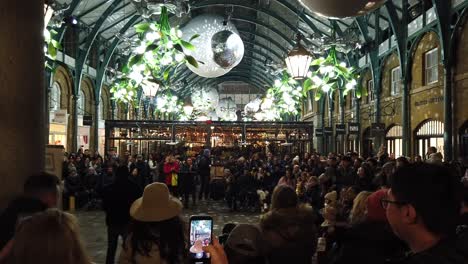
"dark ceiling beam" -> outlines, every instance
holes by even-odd
[[[328,36],[330,36],[331,35],[326,32],[324,32],[317,27],[308,17],[304,12],[304,8],[302,8],[301,12],[293,6],[289,0],[274,0],[277,2],[287,8],[292,12],[298,15],[303,21],[305,23],[313,30],[318,33]],[[319,20],[319,22],[323,23],[324,24],[323,22]]]
[[[264,83],[269,85],[273,84],[273,82],[274,76],[271,76],[271,80],[267,78],[268,73],[267,75],[264,70],[263,72],[260,68],[260,70],[256,70],[256,68],[244,67],[240,67],[238,66],[225,75],[242,72],[250,76],[255,79],[262,80]],[[196,75],[196,77],[186,81],[188,84],[195,83],[203,79],[216,79],[214,78],[206,78]],[[250,75],[250,73],[255,73],[256,75],[254,76]]]
[[[213,3],[196,5],[192,6],[192,10],[200,9],[202,8],[216,6],[231,6],[238,7],[249,10],[255,11],[271,17],[275,19],[290,29],[290,30],[293,34],[292,36],[285,36],[286,39],[294,39],[294,34],[296,32],[301,31],[293,25],[288,21],[282,17],[277,15],[276,13],[270,12],[270,10],[267,10],[253,6],[237,4],[233,4],[219,3],[217,1]],[[267,25],[263,24],[264,23],[259,20],[255,21],[257,25],[261,25],[267,28],[271,27],[271,25]],[[308,43],[316,46],[314,43]],[[276,30],[277,31],[279,31],[274,28],[271,28]]]
[[[282,60],[282,57],[277,53],[273,50],[270,49],[266,46],[260,43],[256,42],[242,41],[245,43],[243,44],[248,44],[254,46],[258,46],[268,51],[269,52],[280,61]],[[259,54],[263,55],[263,56],[272,61],[276,61],[268,54],[267,54],[259,52]],[[252,50],[255,51],[256,51],[256,49]]]
[[[176,82],[180,81],[181,80],[185,80],[189,81],[195,78],[201,77],[194,73],[187,67],[186,67],[183,72],[181,72],[175,81]],[[265,62],[258,58],[248,55],[244,55],[243,61],[241,61],[241,63],[239,65],[245,62],[245,60],[250,60],[257,61],[262,64],[261,65]],[[256,66],[258,65],[254,64],[252,65]],[[261,69],[265,71],[265,68]]]
[[[239,31],[246,34],[252,35],[256,37],[260,38],[269,43],[269,47],[271,43],[272,44],[274,45],[276,49],[280,50],[282,52],[287,53],[288,51],[287,47],[284,47],[286,46],[280,44],[273,39],[266,35],[264,35],[258,32],[253,32],[243,31]],[[273,50],[271,46],[267,49],[272,50]],[[280,57],[284,58],[284,55]]]
[[[240,64],[231,70],[230,72],[235,71],[239,71],[239,70],[247,72],[254,72],[259,75],[259,79],[260,78],[268,82],[269,82],[269,78],[267,78],[267,76],[271,76],[271,79],[275,79],[276,77],[268,74],[266,73],[266,69],[261,65],[253,63],[251,65],[241,64]],[[205,77],[202,77],[190,71],[190,72],[187,76],[192,78],[184,78],[184,81],[185,79],[187,83],[193,82],[199,79],[203,79]],[[247,59],[251,61],[251,58]],[[211,78],[206,78],[209,79]]]
[[[96,97],[94,98],[99,98],[100,92],[104,81],[105,73],[118,44],[121,40],[118,38],[114,38],[110,46],[106,49],[106,53],[104,57],[104,61],[100,64],[97,70],[97,75],[95,83],[95,91]],[[119,33],[122,34],[130,27],[138,22],[140,17],[139,15],[134,15],[122,28]]]
[[[113,13],[116,13],[123,9],[132,4],[133,3],[129,2],[127,3],[123,3],[122,6],[119,7],[115,9]],[[94,22],[89,25],[89,27],[92,27],[98,20]]]
[[[120,23],[132,17],[138,13],[138,12],[134,11],[136,12],[133,12],[129,15],[128,16],[124,16],[120,19],[116,21],[102,30],[101,30],[99,34],[101,35],[101,34],[114,27]]]
[[[82,13],[77,15],[77,18],[81,18],[89,14],[108,3],[110,1],[104,0],[103,1],[90,8],[86,10]]]
[[[244,67],[236,67],[228,73],[223,76],[227,76],[238,73],[242,73],[247,75],[254,79],[261,80],[264,84],[268,85],[272,85],[274,81],[273,78],[271,80],[267,78],[265,72],[259,71],[255,69],[248,68]],[[194,79],[188,81],[187,83],[190,84],[198,82],[201,80],[206,79],[217,79],[215,78],[206,78],[200,77],[202,78],[192,78]],[[250,75],[250,73],[255,73],[255,75]]]
[[[79,4],[81,0],[72,0],[67,10],[65,11],[64,16],[64,17],[68,17],[71,16],[76,9]],[[60,29],[57,30],[58,34],[56,35],[55,40],[60,43],[62,43],[63,38],[65,34],[66,29],[70,26],[69,23],[63,23]]]
[[[254,79],[251,79],[250,76],[235,74],[237,75],[230,75],[222,76],[212,80],[201,80],[199,83],[205,84],[206,83],[212,84],[217,83],[217,84],[228,81],[241,81],[252,84],[253,85],[258,89],[261,91],[266,91],[264,84],[259,82]]]

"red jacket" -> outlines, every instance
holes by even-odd
[[[163,167],[163,172],[164,172],[166,176],[165,178],[165,182],[167,186],[172,186],[172,173],[178,173],[180,169],[180,166],[178,162],[174,162],[172,163],[165,163]]]

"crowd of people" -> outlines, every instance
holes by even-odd
[[[333,264],[348,263],[430,263],[468,263],[468,172],[459,163],[445,163],[436,155],[412,161],[404,157],[394,159],[382,148],[377,156],[365,159],[355,153],[320,155],[315,152],[296,155],[252,151],[229,155],[222,160],[215,150],[204,149],[195,157],[174,153],[152,155],[147,159],[141,155],[106,156],[90,155],[87,150],[65,156],[62,184],[57,177],[46,173],[32,176],[25,182],[23,195],[12,201],[0,217],[0,263],[92,263],[81,241],[76,218],[72,215],[57,209],[59,186],[63,185],[63,202],[65,209],[75,201],[77,207],[102,208],[106,214],[108,244],[106,263],[131,263],[186,263],[188,259],[187,226],[182,216],[183,207],[196,206],[199,200],[223,200],[232,211],[247,210],[262,213],[257,224],[226,224],[219,241],[214,237],[212,245],[203,249],[210,253],[212,264],[263,263]],[[120,255],[116,256],[119,235],[124,241]]]

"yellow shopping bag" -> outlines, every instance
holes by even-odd
[[[172,173],[172,186],[177,186],[178,184],[178,175],[176,173]]]

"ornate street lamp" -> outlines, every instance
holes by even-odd
[[[285,60],[287,67],[289,73],[291,77],[297,80],[301,80],[307,77],[307,73],[309,72],[309,68],[312,60],[312,54],[303,47],[300,42],[302,37],[298,32],[297,37],[297,42],[296,46],[291,50]]]
[[[144,95],[149,98],[154,98],[156,95],[159,89],[159,84],[154,82],[151,82],[147,80],[142,82],[142,87]]]
[[[191,101],[190,97],[187,97],[184,104],[183,109],[184,112],[187,116],[191,116],[192,113],[194,108]]]

